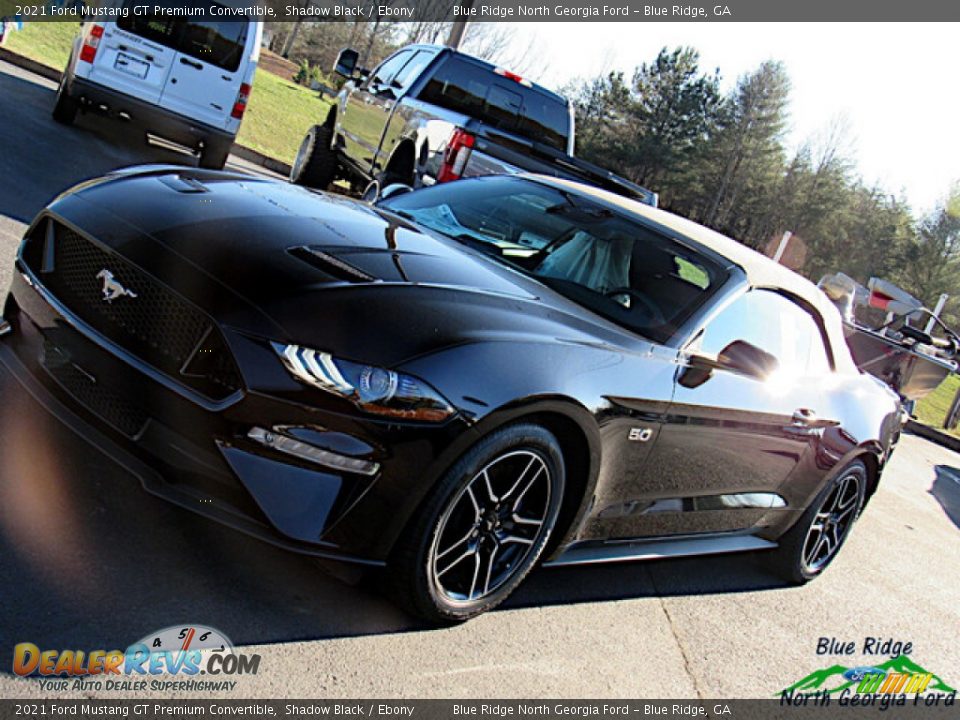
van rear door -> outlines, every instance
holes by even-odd
[[[152,104],[158,104],[172,66],[176,53],[166,42],[166,34],[173,29],[175,23],[171,21],[151,21],[148,33],[145,27],[148,23],[142,18],[136,18],[132,14],[115,22],[104,23],[104,32],[96,57],[87,77],[91,81]]]
[[[197,20],[189,17],[182,20],[182,31],[169,77],[160,99],[160,105],[168,110],[218,128],[235,130],[238,123],[230,117],[243,82],[252,82],[252,77],[247,77],[250,58],[257,48],[247,49],[258,33],[249,21],[239,21],[235,15],[223,20],[212,19]]]

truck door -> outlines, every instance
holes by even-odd
[[[345,113],[341,120],[341,128],[344,138],[344,148],[346,156],[363,173],[373,176],[380,142],[395,103],[399,97],[399,89],[390,85],[397,74],[415,54],[411,48],[399,51],[381,63],[361,86],[349,94]]]

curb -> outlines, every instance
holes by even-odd
[[[930,426],[922,424],[911,419],[905,424],[905,430],[913,434],[931,441],[953,451],[960,453],[960,438],[954,436]]]
[[[235,143],[231,149],[231,154],[253,164],[257,165],[271,171],[288,177],[292,169],[289,164],[261,153],[251,148]],[[4,48],[0,48],[0,60],[4,61],[54,82],[59,82],[62,75],[61,71],[39,62],[13,52]]]

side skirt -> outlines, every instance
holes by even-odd
[[[776,543],[762,539],[753,535],[724,533],[724,534],[609,542],[585,542],[572,545],[556,558],[544,563],[543,567],[555,567],[571,565],[591,564],[721,554],[777,548]]]

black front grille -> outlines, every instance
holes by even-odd
[[[97,332],[147,364],[212,399],[224,399],[242,386],[231,355],[220,333],[207,316],[134,264],[59,224],[55,224],[52,236],[53,250],[35,248],[23,255],[46,289],[73,313]],[[41,224],[37,243],[50,243],[51,235]],[[30,263],[29,256],[36,258],[37,267]]]
[[[144,411],[117,393],[99,383],[91,376],[72,363],[68,354],[50,342],[44,342],[42,364],[58,384],[82,405],[126,436],[136,438],[141,434],[149,418]]]

